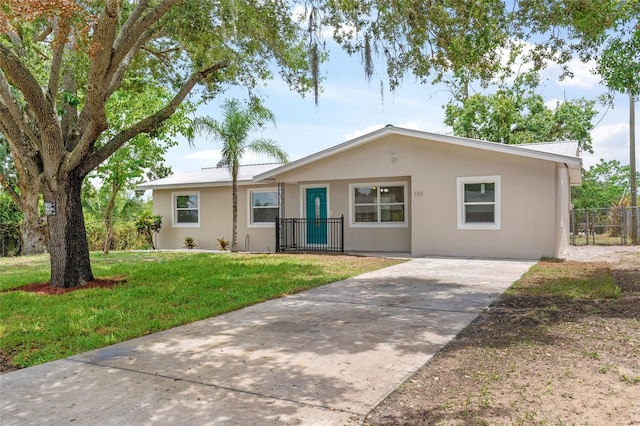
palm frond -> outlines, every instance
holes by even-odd
[[[278,161],[283,163],[288,162],[288,156],[286,152],[278,145],[276,141],[269,139],[260,138],[253,140],[248,146],[247,144],[247,149],[253,152],[253,153],[265,155]]]

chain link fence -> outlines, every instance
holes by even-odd
[[[571,245],[624,245],[631,244],[632,218],[633,214],[638,215],[638,207],[633,208],[626,206],[615,206],[606,208],[574,209],[571,215]]]

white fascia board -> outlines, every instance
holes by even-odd
[[[255,182],[275,177],[279,174],[289,171],[370,142],[390,134],[394,134],[456,145],[525,157],[566,164],[570,168],[580,170],[582,165],[582,159],[578,157],[568,156],[529,149],[524,149],[516,145],[508,145],[480,140],[420,131],[395,127],[389,125],[383,128],[310,155],[269,171],[254,176]]]

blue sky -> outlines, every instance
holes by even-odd
[[[384,80],[384,69],[380,66],[370,84],[365,78],[359,56],[350,57],[343,52],[333,49],[328,63],[323,64],[322,71],[325,78],[318,106],[314,104],[313,96],[302,97],[288,88],[282,81],[275,79],[261,90],[266,106],[276,114],[277,125],[269,127],[253,136],[274,139],[288,154],[291,160],[295,160],[369,132],[388,124],[436,133],[450,134],[452,130],[443,124],[444,114],[443,106],[450,99],[444,86],[418,85],[409,76],[393,94],[385,91],[383,100],[380,91],[380,79]],[[598,162],[600,158],[619,161],[629,165],[629,106],[627,96],[617,94],[614,108],[610,109],[598,104],[599,113],[592,123],[599,123],[592,131],[594,154],[582,153],[585,168]],[[595,99],[607,90],[591,72],[593,65],[576,62],[570,64],[575,78],[559,81],[560,70],[557,66],[546,69],[542,75],[544,87],[541,92],[550,105],[555,105],[556,100],[580,98]],[[174,174],[216,165],[220,158],[219,145],[214,141],[197,136],[193,149],[184,141],[168,151],[165,164],[172,167]],[[232,97],[243,98],[246,92],[239,89],[231,89],[209,104],[200,108],[197,114],[219,118],[219,105],[224,99]],[[243,165],[272,161],[249,154],[243,159]],[[640,125],[635,131],[640,135]]]

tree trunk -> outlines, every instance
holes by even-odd
[[[21,255],[27,255],[40,254],[45,252],[47,247],[47,240],[46,229],[42,221],[38,210],[39,192],[30,190],[26,188],[22,188],[20,196],[20,207],[23,214],[23,221],[21,227],[21,240],[22,238]]]
[[[59,183],[54,190],[45,189],[45,202],[55,202],[55,214],[48,217],[49,232],[50,234],[51,286],[61,288],[68,288],[79,287],[94,279],[91,269],[89,254],[89,248],[87,240],[80,195],[83,178],[72,174],[63,179],[59,179]]]
[[[237,218],[238,214],[237,185],[238,165],[234,164],[232,167],[232,229],[231,252],[238,252],[237,241]]]
[[[110,246],[113,239],[113,213],[115,206],[115,198],[117,194],[118,189],[113,188],[108,201],[104,214],[105,238],[103,244],[103,254],[109,254]]]
[[[113,234],[111,221],[109,219],[105,218],[104,222],[105,228],[105,237],[103,243],[103,254],[108,255],[110,250],[111,241],[113,240]]]

